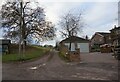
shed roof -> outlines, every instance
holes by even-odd
[[[97,32],[100,34],[104,36],[110,35],[110,33],[104,32]]]
[[[11,40],[7,39],[0,39],[0,45],[5,44],[10,44],[11,42]]]
[[[62,42],[69,43],[70,41],[71,38],[71,42],[84,43],[88,43],[90,41],[85,39],[84,39],[80,37],[75,36],[71,36],[71,37],[65,39],[60,42],[61,43]]]

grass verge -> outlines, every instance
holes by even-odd
[[[6,55],[2,55],[2,62],[7,62],[20,61],[24,61],[34,59],[40,57],[44,55],[48,52],[49,52],[49,50],[51,49],[42,47],[36,46],[31,46],[27,47],[27,48],[24,55],[19,55],[17,51],[17,53],[8,54]]]
[[[64,52],[59,52],[59,57],[66,62],[70,62],[70,60],[66,57]]]

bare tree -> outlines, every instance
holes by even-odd
[[[62,27],[62,31],[60,31],[62,35],[62,37],[66,38],[70,38],[70,45],[69,50],[71,50],[71,36],[75,36],[79,33],[77,32],[82,32],[82,27],[84,26],[82,18],[82,14],[80,13],[79,15],[75,15],[69,12],[69,13],[66,14],[66,15],[61,18],[60,25]]]
[[[46,21],[45,16],[46,16],[43,8],[42,8],[38,6],[37,7],[33,9],[32,7],[31,9],[30,3],[32,2],[25,2],[21,0],[15,1],[16,2],[11,2],[7,1],[4,5],[2,5],[1,13],[2,19],[2,27],[0,28],[4,28],[4,37],[7,37],[15,40],[19,42],[19,51],[21,51],[21,44],[23,44],[23,48],[25,48],[26,44],[26,41],[31,38],[28,37],[30,37],[35,38],[39,40],[39,41],[44,40],[53,39],[53,38],[55,35],[55,30],[54,26],[51,21]]]

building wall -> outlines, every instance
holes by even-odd
[[[109,44],[109,45],[113,44],[111,42],[111,37],[112,36],[108,35],[106,36],[105,37],[105,43]]]
[[[70,51],[75,51],[75,43],[71,43],[71,49]],[[69,47],[68,48],[69,50],[70,44],[70,43],[65,43],[65,46]]]
[[[112,42],[111,42],[113,46],[117,46],[118,45],[118,41],[120,37],[120,27],[116,27],[115,25],[114,29],[110,30],[111,32],[111,38]]]
[[[69,50],[69,43],[64,43],[64,44]]]
[[[89,43],[71,43],[71,51],[76,51],[76,48],[80,49],[80,52],[89,52]],[[68,48],[69,50],[70,43],[65,43],[65,46],[69,47]],[[77,44],[77,45],[76,46],[76,44]]]
[[[93,38],[91,40],[91,46],[94,46],[96,44],[103,44],[104,42],[104,37],[98,34],[95,34]]]
[[[4,39],[0,39],[0,53],[5,53],[3,52],[10,53],[10,50],[11,40]]]
[[[80,49],[80,52],[89,52],[89,43],[77,43],[78,46],[76,47]]]

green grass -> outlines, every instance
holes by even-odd
[[[66,62],[70,62],[70,60],[66,57],[64,52],[59,52],[59,57]]]
[[[21,61],[25,60],[23,61],[34,59],[40,57],[44,55],[48,52],[49,52],[50,49],[37,46],[31,46],[27,47],[27,48],[24,55],[19,55],[18,52],[16,53],[17,52],[5,55],[2,55],[2,61],[5,62],[9,62],[13,61],[11,62],[16,61]]]

